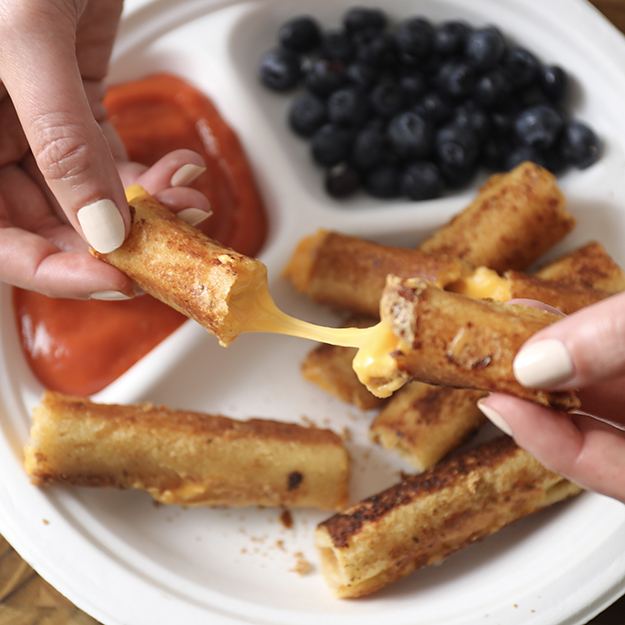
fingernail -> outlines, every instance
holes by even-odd
[[[573,364],[567,349],[561,341],[554,339],[545,339],[530,344],[523,348],[516,356],[513,363],[513,368],[516,379],[523,385],[532,388],[549,388],[564,382],[572,377],[574,370]]]
[[[123,243],[125,236],[125,227],[121,214],[113,201],[106,199],[101,199],[82,207],[76,214],[85,238],[91,247],[101,253],[108,253],[114,251]]]
[[[203,173],[206,171],[206,167],[200,166],[193,164],[184,164],[171,176],[170,183],[172,187],[186,186],[198,178]]]
[[[193,226],[197,225],[209,217],[212,213],[200,209],[194,208],[187,208],[177,213],[178,218]]]
[[[117,291],[101,291],[90,294],[90,299],[108,301],[115,301],[126,300],[131,299],[131,297],[121,292]]]
[[[481,411],[493,424],[507,435],[512,436],[512,431],[509,425],[499,413],[491,407],[483,404],[483,400],[477,401],[477,406]]]

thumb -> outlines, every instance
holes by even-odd
[[[102,253],[111,252],[123,243],[130,224],[130,217],[123,190],[109,146],[90,108],[77,62],[75,48],[77,17],[57,7],[52,1],[43,9],[28,11],[29,2],[25,2],[16,23],[11,29],[3,28],[3,43],[0,58],[1,77],[12,100],[37,164],[46,182],[71,224],[93,248]]]
[[[518,381],[525,386],[537,388],[572,388],[583,387],[625,373],[625,293],[612,297],[582,310],[546,328],[532,337],[521,349],[514,360],[514,372]]]

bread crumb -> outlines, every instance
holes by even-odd
[[[300,419],[303,425],[305,425],[309,427],[317,427],[317,424],[311,419],[306,415],[302,415],[301,414]]]
[[[42,523],[47,526],[48,525],[50,524],[49,520],[44,518],[42,518]]]
[[[339,434],[343,441],[346,442],[350,442],[352,439],[352,433],[350,429],[346,426],[344,426]]]
[[[289,529],[293,527],[293,519],[291,513],[288,509],[284,509],[286,510],[283,510],[279,517],[281,522],[285,528]]]
[[[306,559],[301,551],[299,551],[294,554],[296,561],[294,567],[290,571],[296,573],[301,576],[309,575],[314,569],[313,565]]]
[[[285,551],[285,547],[284,542],[282,539],[277,539],[275,545],[277,548],[283,551]]]
[[[247,548],[243,547],[240,549],[240,553],[242,554],[246,554],[247,552]]]

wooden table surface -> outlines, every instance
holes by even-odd
[[[18,555],[5,540],[0,537],[0,625],[98,625],[96,621],[79,610],[70,602],[37,575]],[[592,0],[593,4],[598,8],[620,29],[625,33],[625,0]],[[591,621],[588,625],[625,625],[625,596],[603,613]]]

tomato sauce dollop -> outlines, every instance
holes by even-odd
[[[213,103],[192,85],[171,74],[158,74],[110,88],[104,101],[110,119],[122,138],[131,159],[149,166],[174,149],[187,148],[200,152],[206,163],[207,171],[192,185],[208,197],[214,214],[201,227],[209,236],[247,255],[256,256],[264,241],[267,231],[266,214],[250,167],[237,136],[220,115]],[[46,388],[77,395],[87,395],[97,392],[112,382],[184,322],[187,318],[148,295],[121,302],[83,301],[48,298],[39,294],[15,288],[13,292],[14,308],[23,348],[32,371]]]

